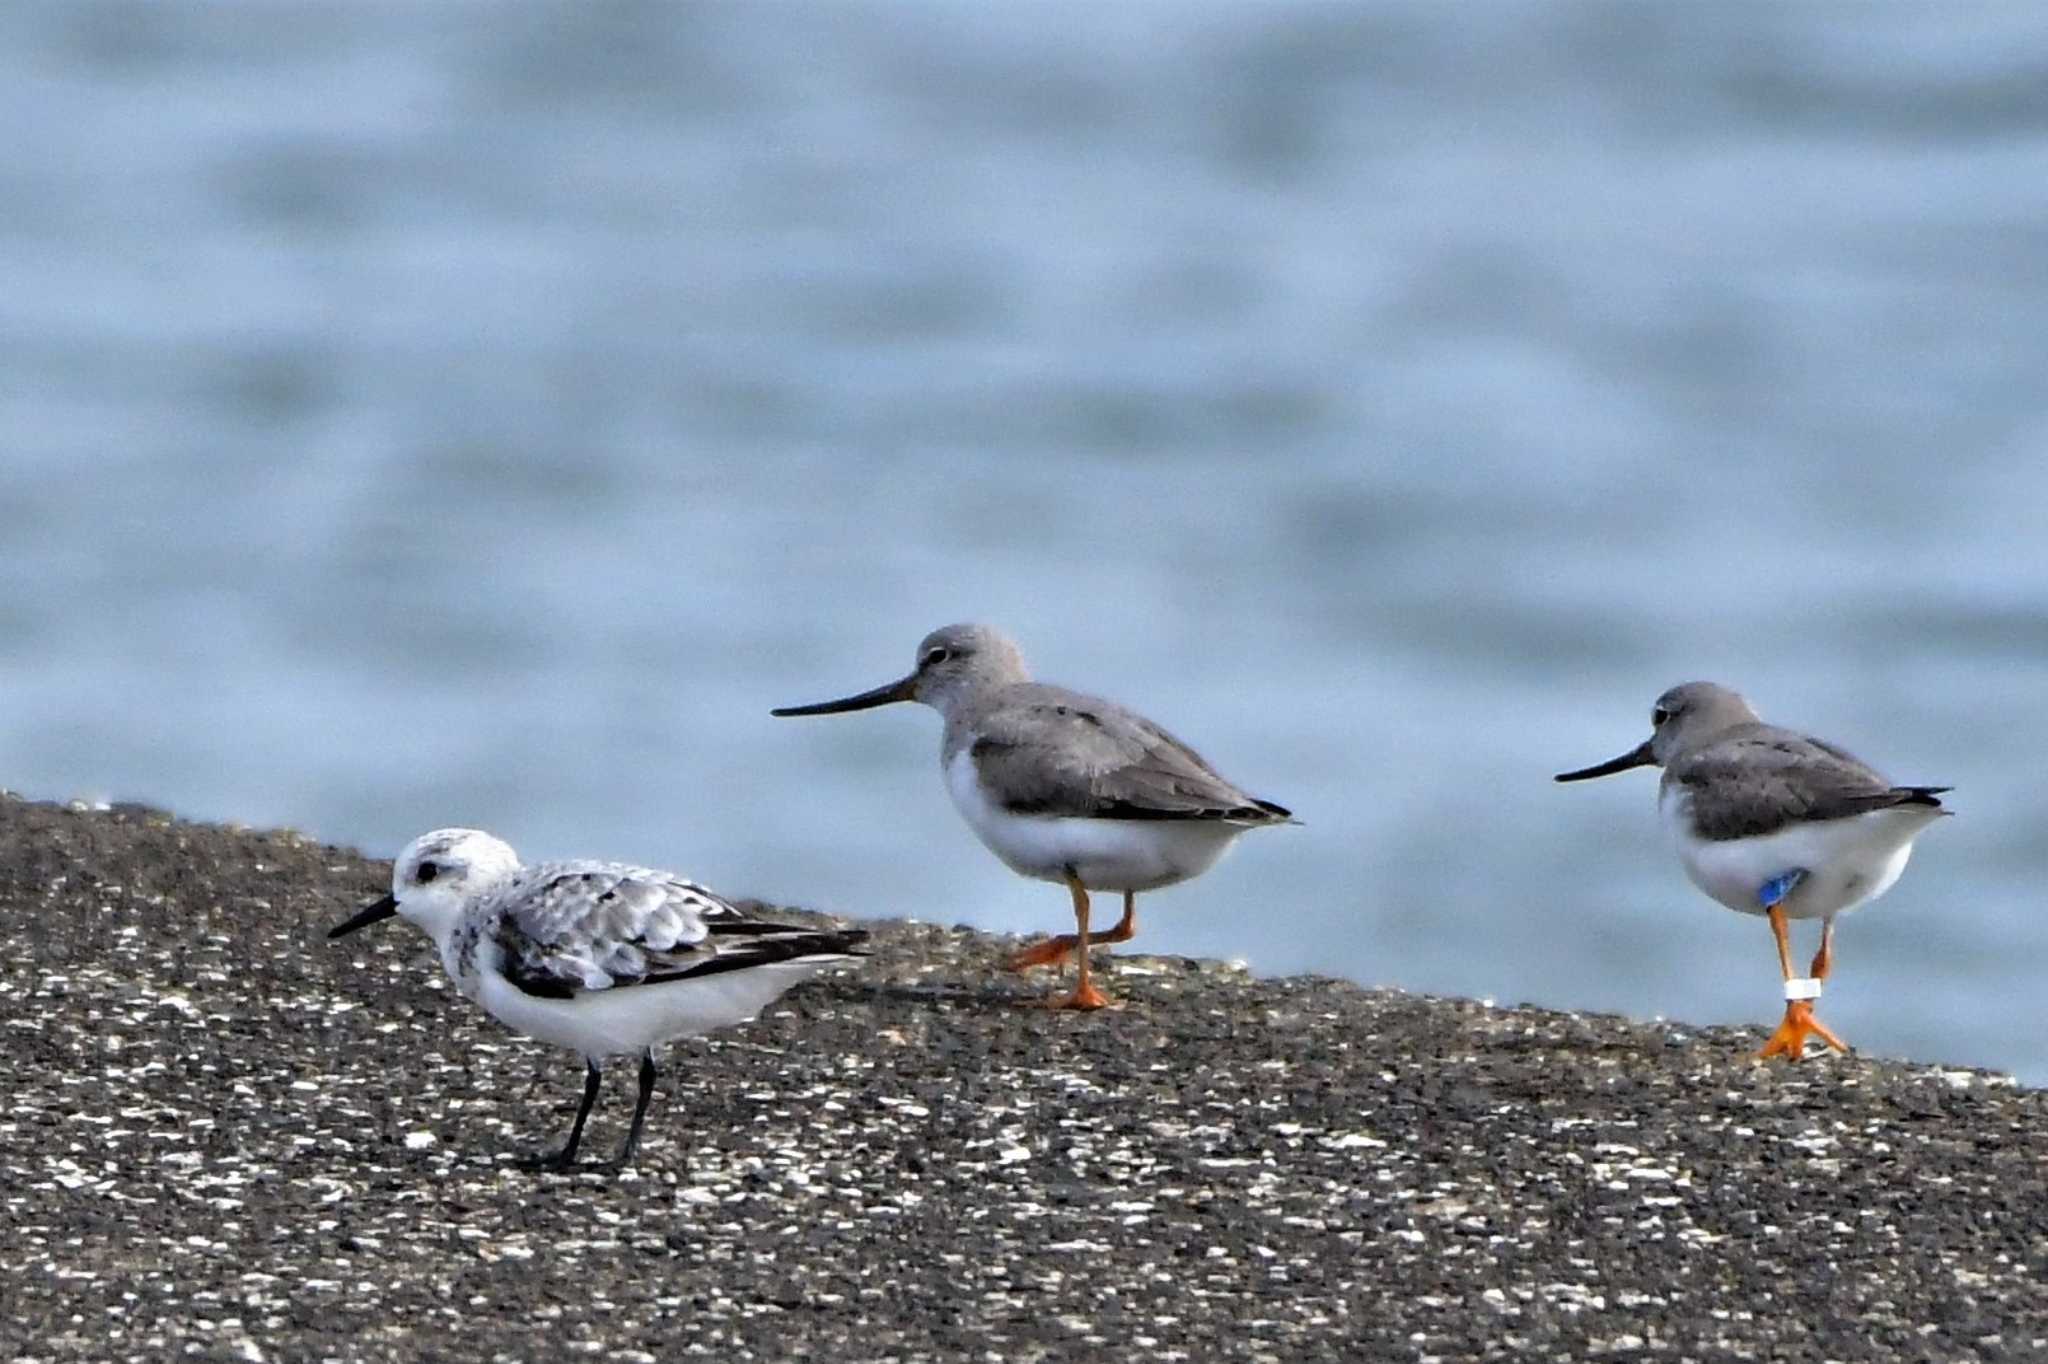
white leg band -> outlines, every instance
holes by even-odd
[[[1807,1001],[1818,999],[1822,994],[1822,981],[1814,978],[1792,978],[1784,981],[1784,998],[1789,1002]]]

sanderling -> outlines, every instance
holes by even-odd
[[[463,994],[520,1033],[581,1052],[587,1067],[582,1099],[566,1144],[559,1150],[521,1162],[530,1168],[569,1169],[600,1086],[601,1062],[610,1055],[640,1054],[638,1102],[615,1167],[627,1164],[635,1150],[656,1077],[653,1049],[664,1042],[749,1020],[784,991],[824,967],[865,954],[852,950],[869,936],[864,930],[807,928],[752,919],[710,890],[667,872],[603,861],[565,861],[523,866],[507,843],[476,829],[440,829],[408,844],[393,866],[392,890],[328,933],[336,939],[396,913],[432,935],[448,973]]]
[[[1059,1007],[1093,1009],[1109,1001],[1090,981],[1088,945],[1128,941],[1135,933],[1135,895],[1200,875],[1247,829],[1292,821],[1288,809],[1250,795],[1217,774],[1197,752],[1146,718],[1111,701],[1031,681],[1016,644],[991,626],[964,624],[936,630],[919,644],[915,669],[899,681],[841,700],[775,709],[778,717],[837,713],[909,700],[931,705],[943,714],[942,770],[951,799],[982,842],[1013,870],[1025,876],[1065,884],[1072,897],[1078,932],[1053,938],[1014,957],[1014,969],[1056,964],[1078,948],[1078,983]],[[1123,891],[1123,917],[1110,932],[1090,937],[1089,890]]]
[[[1844,1052],[1846,1045],[1813,1017],[1813,1004],[1831,967],[1834,918],[1881,895],[1896,882],[1908,860],[1914,839],[1946,811],[1937,797],[1948,787],[1895,786],[1870,767],[1832,744],[1763,722],[1741,695],[1710,682],[1693,682],[1670,689],[1654,703],[1652,738],[1615,759],[1555,778],[1564,783],[1645,765],[1662,765],[1659,808],[1691,881],[1716,901],[1739,912],[1767,915],[1774,933],[1785,987],[1786,1015],[1759,1055],[1800,1059],[1809,1034]],[[1821,918],[1821,942],[1807,978],[1794,977],[1786,920]]]

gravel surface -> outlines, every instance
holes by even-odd
[[[2048,1228],[2042,1095],[1981,1072],[1822,1057],[1790,1069],[1750,1061],[1762,1034],[1374,992],[1319,978],[1261,980],[1219,963],[1118,956],[1108,970],[1120,1007],[1088,1017],[1015,1007],[1035,988],[997,968],[1016,940],[911,922],[877,922],[870,963],[799,988],[755,1024],[672,1048],[635,1169],[530,1176],[507,1161],[562,1139],[580,1089],[577,1059],[512,1036],[448,988],[425,936],[398,922],[331,945],[323,931],[386,886],[387,865],[292,834],[195,825],[137,806],[90,812],[0,798],[0,983],[7,1105],[0,1132],[0,1359],[886,1359],[890,1360],[2048,1358]],[[631,1067],[615,1067],[591,1124],[589,1152],[608,1154],[631,1110]]]

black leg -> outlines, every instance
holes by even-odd
[[[598,1095],[601,1082],[601,1072],[596,1062],[586,1058],[587,1071],[581,1102],[566,1144],[558,1151],[522,1159],[518,1163],[523,1169],[565,1171],[573,1167],[576,1154],[587,1118]]]
[[[629,1164],[637,1147],[644,1119],[656,1082],[656,1068],[650,1051],[643,1054],[639,1074],[638,1097],[625,1142],[612,1168],[624,1168]]]

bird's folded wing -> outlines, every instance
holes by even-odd
[[[1833,745],[1788,731],[1768,730],[1732,736],[1709,744],[1673,763],[1670,774],[1692,797],[1692,821],[1701,838],[1720,840],[1769,834],[1801,822],[1839,819],[1909,803],[1928,803],[1930,788],[1896,787],[1862,761]]]
[[[505,976],[527,993],[556,996],[633,984],[712,954],[710,920],[738,916],[738,911],[711,891],[667,872],[605,863],[555,863],[531,868],[506,890],[494,931],[503,955]]]
[[[600,863],[567,863],[535,868],[511,894],[495,929],[507,978],[525,993],[566,999],[582,992],[660,983],[812,956],[845,954],[868,936],[864,931],[819,929],[753,919],[707,888],[666,872]]]
[[[1121,708],[1079,694],[1063,694],[1011,700],[999,710],[979,718],[971,755],[989,795],[1011,813],[1112,819],[1277,821],[1287,818],[1286,810],[1251,796],[1217,774],[1196,751],[1160,727]]]

